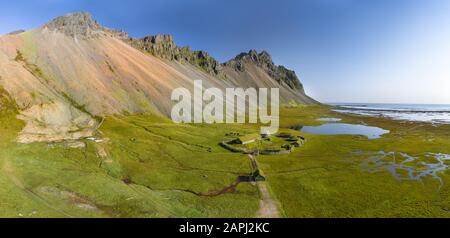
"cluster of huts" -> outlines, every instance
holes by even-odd
[[[296,148],[302,146],[305,142],[305,138],[301,136],[291,135],[293,134],[283,132],[276,135],[275,136],[283,139],[287,143],[282,145],[279,149],[247,149],[244,147],[235,146],[238,145],[245,145],[255,143],[262,140],[271,141],[273,136],[267,133],[259,134],[252,134],[242,135],[239,133],[227,133],[226,136],[229,137],[233,137],[235,138],[230,140],[221,142],[221,146],[231,151],[236,153],[240,153],[256,155],[273,155],[288,154],[292,152]],[[239,182],[257,182],[264,181],[267,179],[261,174],[255,159],[252,157],[250,157],[252,161],[252,168],[253,172],[249,175],[239,176]]]
[[[296,136],[289,133],[281,133],[277,135],[278,137],[286,139],[286,142],[290,143],[282,146],[284,148],[288,149],[301,147],[305,142],[305,138],[301,136]]]
[[[221,142],[221,146],[233,152],[237,153],[241,153],[259,155],[259,154],[264,155],[268,155],[287,154],[292,152],[296,148],[302,146],[305,142],[305,138],[301,136],[296,136],[289,133],[283,133],[276,134],[276,137],[283,138],[287,143],[281,146],[280,149],[251,149],[251,150],[234,146],[232,145],[245,145],[257,142],[263,140],[271,140],[271,134],[249,134],[241,136],[239,133],[228,133],[227,136],[237,136],[237,138],[227,141]]]

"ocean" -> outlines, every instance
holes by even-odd
[[[402,120],[435,123],[446,124],[450,124],[450,105],[438,104],[387,104],[365,103],[331,103],[328,105],[336,106],[335,111],[343,113],[382,117],[386,117],[398,120]]]

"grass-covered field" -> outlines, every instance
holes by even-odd
[[[370,173],[364,170],[362,164],[370,156],[362,152],[400,152],[419,157],[428,152],[450,154],[450,126],[446,125],[434,126],[430,124],[394,121],[387,119],[343,115],[332,112],[325,108],[304,108],[300,110],[293,108],[288,108],[283,111],[282,123],[286,127],[300,125],[317,125],[325,122],[318,122],[314,118],[329,117],[335,117],[342,118],[345,123],[362,123],[387,129],[392,132],[379,139],[372,140],[359,136],[343,136],[317,135],[300,133],[307,138],[307,143],[291,155],[274,157],[264,156],[259,157],[260,166],[264,172],[274,195],[281,203],[283,212],[287,217],[450,217],[450,174],[448,170],[439,174],[444,184],[440,187],[439,181],[428,176],[421,181],[396,180],[386,169],[375,173]]]
[[[84,140],[86,148],[68,148],[65,143],[49,144],[45,143],[19,144],[13,141],[24,124],[16,118],[15,110],[0,111],[0,217],[254,217],[259,205],[259,193],[256,186],[249,184],[240,184],[236,191],[218,196],[202,196],[201,194],[223,189],[234,183],[239,175],[251,173],[249,159],[244,155],[232,154],[218,146],[218,142],[229,129],[218,126],[202,126],[176,125],[166,120],[151,116],[132,116],[121,118],[107,118],[101,129],[100,137],[106,139],[102,142]],[[240,131],[246,130],[240,126]]]
[[[97,137],[103,141],[82,140],[86,148],[69,148],[65,142],[52,144],[43,143],[19,144],[14,141],[23,124],[16,116],[15,109],[3,106],[0,115],[0,217],[254,217],[258,213],[261,195],[256,185],[248,183],[240,183],[236,189],[217,196],[206,196],[232,185],[239,175],[247,175],[252,171],[248,155],[231,153],[219,146],[229,132],[244,134],[257,133],[260,127],[248,125],[181,125],[152,115],[142,115],[106,118]],[[267,179],[267,184],[273,198],[278,201],[280,214],[287,217],[450,217],[450,174],[447,170],[439,174],[443,183],[429,176],[419,181],[398,180],[385,170],[370,173],[362,166],[372,152],[400,152],[419,157],[426,152],[450,154],[450,126],[400,122],[386,119],[352,116],[337,114],[324,107],[291,107],[282,109],[281,116],[282,130],[307,138],[304,146],[287,155],[256,157],[260,168]],[[377,140],[369,140],[362,136],[330,136],[309,134],[287,129],[292,126],[322,124],[316,119],[323,117],[340,117],[347,123],[363,123],[388,129],[392,132]]]

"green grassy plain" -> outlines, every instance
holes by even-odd
[[[228,132],[244,134],[258,133],[259,127],[252,125],[197,125],[175,124],[166,119],[150,115],[141,115],[106,118],[96,137],[103,139],[100,143],[85,139],[86,148],[68,148],[64,142],[51,144],[45,143],[19,144],[14,141],[24,124],[16,118],[15,108],[3,106],[0,115],[0,198],[0,217],[254,217],[257,213],[261,196],[256,185],[241,182],[234,191],[217,196],[204,196],[212,192],[221,190],[234,183],[239,175],[247,175],[252,171],[248,156],[229,152],[218,145]],[[386,119],[337,114],[324,106],[284,107],[281,112],[282,131],[304,136],[307,140],[304,146],[287,155],[256,157],[260,168],[265,176],[272,196],[280,205],[281,215],[287,217],[450,217],[450,175],[448,171],[440,173],[444,185],[431,177],[418,181],[399,181],[386,171],[370,172],[364,170],[361,165],[369,156],[354,151],[374,152],[381,151],[407,153],[411,155],[418,155],[429,152],[450,154],[450,126],[403,122]],[[340,117],[347,123],[363,123],[388,129],[392,132],[377,140],[369,140],[363,136],[325,135],[315,135],[287,129],[294,126],[323,124],[316,119],[323,117]]]
[[[16,116],[15,109],[7,110],[1,109],[0,116],[0,198],[0,217],[254,217],[259,205],[259,193],[256,186],[241,183],[236,191],[218,196],[206,196],[198,195],[222,189],[235,182],[239,175],[251,173],[249,159],[244,155],[230,153],[218,146],[218,142],[230,128],[219,126],[205,126],[177,125],[167,120],[149,115],[107,118],[99,133],[106,141],[99,143],[85,139],[86,148],[68,148],[63,142],[50,144],[44,143],[20,144],[14,142],[17,134],[24,125]]]
[[[388,119],[345,115],[337,113],[321,107],[312,107],[299,110],[295,108],[285,108],[282,112],[282,126],[287,127],[302,125],[316,125],[324,123],[315,118],[330,117],[342,118],[344,123],[366,124],[383,128],[392,131],[379,139],[371,140],[361,136],[341,135],[317,135],[305,133],[298,133],[307,138],[306,144],[291,154],[274,157],[268,156],[260,156],[258,160],[273,193],[282,205],[283,214],[288,217],[450,217],[449,208],[450,196],[449,170],[439,174],[443,181],[442,188],[437,180],[427,177],[420,181],[399,181],[385,170],[374,173],[369,173],[362,168],[362,162],[368,158],[367,154],[354,152],[400,152],[415,156],[429,152],[450,154],[450,125],[444,125],[434,126],[430,124],[395,121]]]

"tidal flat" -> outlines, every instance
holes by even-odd
[[[429,123],[396,121],[385,118],[342,114],[322,106],[291,106],[281,108],[281,131],[304,137],[306,143],[288,155],[260,155],[255,158],[261,173],[266,179],[264,193],[253,183],[242,183],[232,186],[238,177],[252,173],[252,165],[247,155],[231,152],[218,145],[230,132],[242,135],[258,133],[260,125],[211,125],[175,124],[168,120],[154,115],[137,115],[106,118],[94,140],[86,138],[79,141],[85,146],[67,147],[68,142],[20,144],[14,141],[24,125],[16,116],[14,109],[0,112],[0,216],[5,217],[257,217],[261,212],[262,200],[270,200],[282,217],[450,217],[450,173],[444,165],[448,165],[447,157],[441,156],[450,154],[450,125],[433,125]],[[420,180],[410,179],[398,179],[390,170],[379,167],[375,170],[367,170],[363,165],[380,151],[414,157],[414,162],[397,155],[397,163],[411,166],[418,175],[427,167],[419,164],[437,164],[436,159],[425,155],[439,155],[443,165],[436,173],[440,180],[430,175],[421,176]],[[342,123],[372,126],[390,131],[376,139],[370,139],[362,135],[320,135],[289,129],[298,126],[318,126],[329,123],[318,118],[340,118]],[[381,161],[392,162],[393,157],[388,156]],[[408,176],[409,172],[398,171],[399,175]]]

